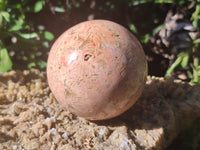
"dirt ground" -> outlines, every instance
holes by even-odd
[[[0,76],[0,149],[3,150],[52,150],[56,149],[61,150],[87,150],[91,149],[98,150],[127,150],[156,149],[160,150],[165,148],[169,145],[182,129],[191,124],[200,114],[200,86],[193,86],[183,82],[170,79],[165,80],[162,78],[148,77],[145,90],[136,104],[123,114],[113,119],[102,121],[89,121],[72,114],[59,105],[50,90],[46,78],[46,73],[33,69],[28,71],[11,71]]]

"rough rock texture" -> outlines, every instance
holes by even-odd
[[[125,150],[156,149],[165,149],[181,130],[191,124],[193,120],[200,116],[200,86],[195,85],[195,86],[168,78],[166,81],[162,78],[148,77],[147,84],[141,97],[133,107],[123,114],[113,119],[102,121],[91,122],[79,117],[74,116],[57,103],[50,90],[46,81],[46,74],[37,70],[32,70],[23,72],[17,71],[13,71],[0,75],[0,149],[3,150],[23,150],[36,150],[40,149],[45,150],[52,150],[56,149],[61,150],[87,150],[91,149],[98,150]]]

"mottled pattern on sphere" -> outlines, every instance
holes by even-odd
[[[92,120],[100,120],[112,118],[122,113],[131,107],[136,101],[143,91],[147,74],[147,64],[144,52],[138,40],[126,29],[120,25],[110,21],[102,20],[94,20],[81,23],[71,28],[62,34],[53,45],[50,52],[47,65],[47,74],[49,86],[57,100],[71,112],[79,116]]]

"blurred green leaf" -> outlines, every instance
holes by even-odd
[[[42,44],[45,48],[49,48],[49,43],[46,41],[45,40]]]
[[[0,28],[2,25],[3,18],[0,12]]]
[[[65,9],[63,7],[55,6],[53,8],[55,12],[64,13],[65,11]]]
[[[19,36],[25,39],[31,39],[39,37],[37,33],[35,32],[31,33],[18,33]]]
[[[191,66],[193,70],[196,70],[196,68],[193,63],[190,63],[190,67]]]
[[[197,73],[200,77],[200,66],[198,66],[197,69]]]
[[[34,6],[34,12],[36,13],[40,12],[45,4],[45,1],[43,0],[39,0],[41,1],[37,1]]]
[[[174,3],[174,0],[155,0],[155,3]]]
[[[150,1],[146,0],[133,0],[132,2],[132,6],[136,6],[142,4],[144,4]]]
[[[36,63],[34,62],[32,62],[28,64],[28,68],[31,69],[31,68],[36,67]]]
[[[193,44],[199,44],[200,42],[200,38],[199,38],[195,40],[194,39]]]
[[[195,21],[194,19],[192,23],[194,27],[197,27],[198,25],[198,20],[195,19]]]
[[[11,69],[12,67],[12,62],[8,53],[7,49],[4,48],[0,50],[0,72],[3,73]]]
[[[38,64],[41,69],[42,69],[46,68],[47,64],[45,61],[40,61],[36,64]]]
[[[189,71],[187,71],[187,75],[191,80],[193,78],[193,74]]]
[[[1,11],[1,14],[6,21],[9,22],[10,20],[10,14],[7,12],[3,11],[2,13]]]
[[[27,56],[23,56],[22,58],[25,62],[26,60],[27,62],[28,58]]]
[[[189,71],[187,71],[187,74],[189,78],[190,78],[192,83],[199,83],[200,85],[200,66],[196,66],[192,63],[190,63],[191,68],[193,69],[193,73],[192,73]]]
[[[45,39],[50,41],[54,39],[54,35],[50,32],[49,31],[45,31],[44,33],[44,37]]]
[[[145,43],[144,44],[148,43],[151,36],[149,35],[151,34],[147,34],[141,39],[141,43]]]
[[[180,53],[175,61],[167,71],[165,75],[165,77],[169,75],[179,66],[183,67],[182,68],[187,66],[189,61],[189,53],[183,52],[181,53]]]
[[[35,57],[35,54],[30,54],[30,58],[33,59],[35,59],[36,55]]]
[[[183,68],[187,66],[189,61],[189,53],[180,53],[182,54],[178,57],[182,57],[181,66],[182,68],[183,66]]]
[[[178,65],[179,66],[182,60],[182,57],[178,57],[175,61],[167,71],[165,75],[165,77],[169,76],[175,69]]]
[[[137,30],[134,24],[129,24],[129,28],[133,33],[137,33]]]
[[[193,24],[194,27],[198,28],[199,19],[200,13],[200,5],[198,2],[195,8],[195,10],[192,15],[191,20],[193,20],[192,24]]]
[[[37,56],[41,56],[42,54],[43,53],[39,51],[38,53],[37,51],[35,55]]]
[[[20,20],[16,20],[14,21],[14,25],[12,25],[9,29],[9,31],[18,31],[22,29],[24,24],[24,20],[22,19],[18,19]]]
[[[78,8],[79,8],[81,4],[79,3],[81,2],[76,2],[75,7]]]
[[[153,36],[157,34],[164,26],[166,24],[162,24],[160,25],[155,28],[154,28],[152,32]]]

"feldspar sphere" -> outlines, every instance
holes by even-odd
[[[143,91],[145,85],[147,73],[147,64],[143,50],[137,39],[126,29],[120,25],[110,21],[102,20],[94,20],[92,21],[87,21],[79,24],[69,29],[60,36],[53,45],[49,54],[47,65],[47,76],[49,85],[51,90],[58,102],[68,109],[72,113],[90,120],[102,120],[114,117],[124,112],[134,104]]]

